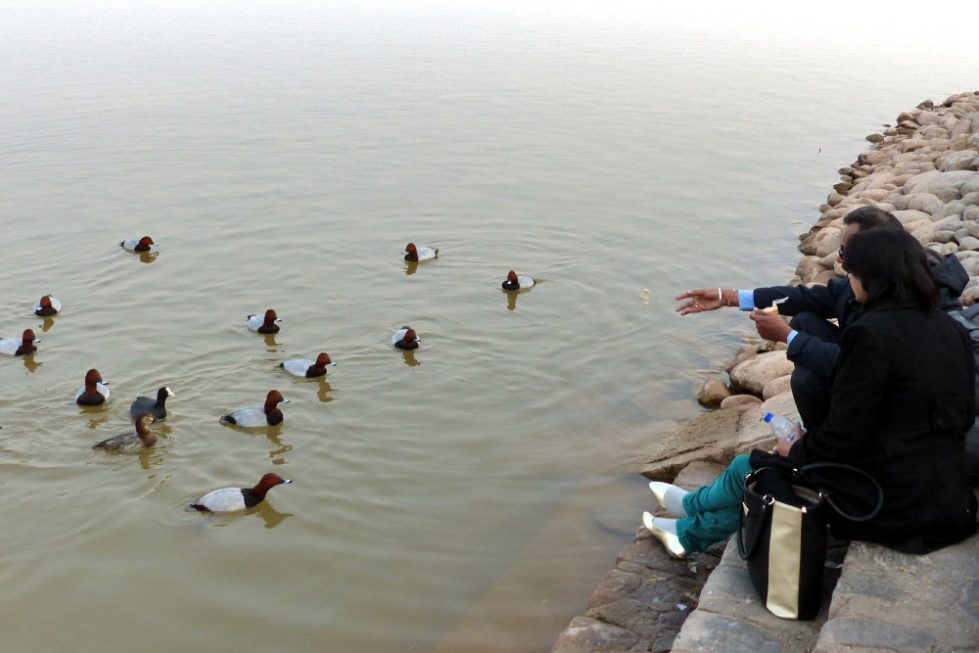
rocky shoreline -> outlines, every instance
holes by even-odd
[[[819,284],[844,274],[836,262],[846,213],[869,204],[892,212],[921,243],[941,254],[955,254],[971,277],[960,299],[968,306],[979,300],[979,91],[954,95],[937,104],[928,99],[866,139],[874,146],[858,155],[854,163],[839,170],[841,178],[820,208],[820,217],[808,232],[800,236],[802,255],[791,284]],[[727,564],[731,554],[722,543],[685,561],[670,560],[661,546],[640,527],[633,543],[621,549],[615,568],[607,573],[590,597],[586,612],[576,617],[559,636],[551,653],[583,653],[596,651],[659,652],[688,649],[676,639],[689,615],[699,607],[702,587],[716,568],[718,581],[722,575],[738,578],[737,564]],[[709,378],[698,391],[698,402],[714,410],[701,414],[659,438],[641,472],[647,477],[693,488],[712,480],[735,454],[773,445],[769,430],[760,417],[767,411],[799,418],[788,384],[793,365],[785,356],[785,345],[768,342],[742,346],[726,367],[729,384]],[[838,643],[839,632],[832,632],[833,646],[819,646],[821,629],[837,602],[812,622],[779,622],[762,633],[781,644],[779,650],[836,650],[837,643],[848,650],[856,644]],[[724,618],[726,632],[704,633],[703,622],[688,640],[725,642],[724,651],[757,651],[758,623],[765,622],[763,613],[741,621]],[[751,594],[728,598],[738,614],[749,608],[764,613]],[[862,646],[899,652],[923,649],[887,642],[862,642]],[[649,496],[647,502],[636,505],[636,513],[655,505]],[[836,575],[828,574],[827,594],[832,592]],[[867,638],[867,628],[853,636]],[[846,599],[858,605],[859,597]]]

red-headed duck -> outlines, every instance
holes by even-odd
[[[156,244],[150,236],[144,236],[139,239],[127,239],[120,242],[120,246],[126,250],[132,252],[148,252]]]
[[[62,308],[61,302],[56,298],[49,294],[48,295],[42,296],[34,306],[33,310],[35,315],[42,317],[47,317],[52,316],[60,312]]]
[[[0,338],[0,353],[15,356],[21,356],[30,354],[36,351],[36,344],[42,341],[36,338],[32,329],[26,329],[23,333],[21,338]]]
[[[102,378],[98,370],[93,368],[86,373],[85,380],[85,385],[76,392],[75,399],[77,404],[83,406],[96,406],[101,405],[109,399],[110,393],[107,383]]]
[[[440,249],[422,245],[417,246],[413,243],[409,242],[406,246],[403,252],[405,261],[413,262],[426,261],[437,258],[439,250]]]
[[[278,390],[270,390],[263,407],[249,407],[236,410],[221,417],[220,422],[246,428],[274,426],[279,424],[284,420],[281,410],[277,407],[279,403],[289,403],[289,400],[285,399]]]
[[[507,279],[502,282],[502,288],[506,291],[510,291],[525,290],[531,288],[536,284],[533,278],[526,276],[518,276],[516,272],[510,269],[507,276]]]
[[[167,412],[165,404],[168,397],[175,396],[169,387],[164,386],[159,389],[155,399],[144,396],[140,396],[131,404],[130,411],[131,416],[135,419],[142,413],[151,413],[156,421],[165,421]]]
[[[222,513],[239,511],[256,506],[264,500],[269,490],[278,485],[285,484],[291,484],[292,480],[284,479],[273,473],[266,473],[253,488],[228,487],[215,490],[206,494],[187,506],[186,510],[196,510],[202,512],[209,512]]]
[[[264,334],[273,334],[279,332],[280,328],[277,323],[282,321],[273,309],[267,309],[264,315],[254,314],[247,315],[247,325],[250,330]]]
[[[392,337],[391,341],[394,346],[400,349],[411,350],[418,348],[420,340],[414,329],[406,325],[397,331]]]
[[[100,449],[117,452],[132,452],[151,447],[157,442],[157,436],[148,429],[148,424],[156,421],[152,414],[144,412],[135,419],[135,431],[121,434],[105,440],[93,445],[93,449]]]
[[[326,366],[336,366],[327,353],[321,352],[314,361],[310,359],[292,359],[284,361],[277,366],[283,369],[291,375],[300,377],[313,378],[325,376],[327,372]]]

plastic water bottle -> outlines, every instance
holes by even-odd
[[[768,411],[764,417],[764,421],[768,423],[778,442],[792,442],[797,438],[800,427],[796,422],[780,415],[776,415]]]

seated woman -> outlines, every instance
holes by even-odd
[[[726,471],[713,483],[690,493],[666,483],[649,484],[660,505],[682,519],[653,518],[648,512],[643,515],[644,524],[676,558],[700,550],[731,535],[737,528],[745,476],[753,469],[788,461],[794,468],[814,462],[839,462],[859,467],[874,476],[883,488],[884,505],[875,518],[859,523],[848,521],[831,511],[831,527],[836,538],[873,541],[910,553],[925,553],[966,538],[976,530],[976,499],[970,487],[963,434],[974,421],[974,360],[966,333],[937,307],[937,295],[922,246],[907,232],[883,229],[858,232],[846,245],[844,265],[857,300],[863,305],[863,314],[842,333],[840,356],[834,369],[828,418],[798,440],[780,444],[771,455],[760,451],[735,457]],[[839,503],[867,506],[875,501],[864,485],[834,485],[832,493]]]

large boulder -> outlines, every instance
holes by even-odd
[[[935,170],[922,173],[911,178],[904,185],[904,194],[925,193],[930,193],[936,196],[943,202],[948,202],[961,198],[961,188],[968,182],[975,173],[968,170],[943,172]]]
[[[970,149],[966,150],[957,151],[944,155],[936,161],[936,166],[938,170],[947,171],[953,171],[976,170],[979,165],[979,153],[975,150]]]
[[[766,383],[774,379],[790,374],[794,368],[794,364],[786,358],[785,351],[781,350],[760,354],[735,366],[730,373],[731,382],[734,386],[756,395],[761,395]]]

